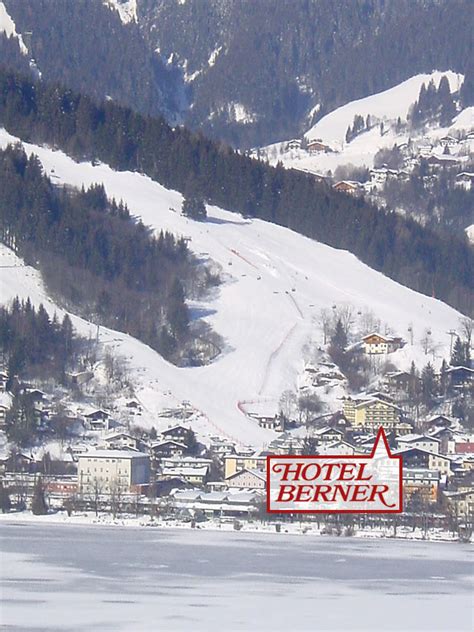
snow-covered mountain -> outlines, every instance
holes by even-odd
[[[459,113],[448,127],[433,126],[418,132],[411,130],[407,124],[407,118],[410,109],[417,100],[422,85],[428,85],[431,80],[437,88],[442,77],[447,76],[452,94],[458,92],[464,79],[463,75],[450,71],[443,72],[435,71],[429,74],[419,74],[386,90],[346,104],[329,113],[306,131],[304,138],[309,145],[309,149],[303,149],[299,140],[290,140],[274,144],[258,150],[258,154],[275,164],[280,160],[285,166],[318,174],[333,173],[338,166],[351,164],[357,167],[374,167],[374,157],[382,148],[391,148],[395,145],[402,146],[410,141],[424,146],[432,144],[444,136],[458,132],[468,132],[474,129],[474,107],[467,107]],[[353,123],[355,115],[361,116],[366,121],[369,116],[370,128],[358,134],[351,142],[346,142],[346,132]],[[328,149],[320,151],[311,150],[311,141],[320,141]],[[441,146],[439,153],[444,150]]]
[[[415,343],[392,355],[399,366],[407,369],[412,359],[425,364],[429,359],[439,363],[449,352],[449,330],[457,326],[460,314],[440,301],[409,290],[363,264],[352,254],[318,243],[277,225],[246,219],[215,207],[209,207],[207,222],[193,222],[180,214],[182,196],[138,173],[118,172],[103,164],[76,163],[62,152],[23,143],[26,151],[38,155],[52,181],[79,187],[103,182],[108,196],[126,202],[132,214],[155,230],[163,229],[189,238],[189,246],[202,260],[211,259],[222,267],[224,283],[209,301],[191,305],[196,318],[204,318],[225,341],[224,351],[212,364],[202,367],[179,368],[167,362],[147,346],[124,334],[101,328],[100,340],[128,358],[139,398],[147,413],[143,423],[159,427],[159,413],[163,408],[187,401],[201,414],[196,429],[202,434],[222,434],[243,443],[264,444],[274,435],[240,412],[247,402],[274,402],[286,388],[293,388],[303,367],[302,350],[309,339],[322,341],[320,309],[351,305],[357,313],[369,309],[392,331],[406,338],[410,327]],[[0,270],[1,300],[7,302],[17,295],[31,298],[34,303],[44,302],[50,311],[56,309],[52,300],[47,297],[38,273],[27,267],[7,249],[2,248]],[[429,328],[434,356],[426,357],[419,342]],[[0,135],[1,147],[18,140],[3,130]],[[74,317],[73,324],[81,331],[90,331],[90,324]]]

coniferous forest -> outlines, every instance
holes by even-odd
[[[102,185],[96,185],[81,191],[55,187],[43,173],[38,159],[34,156],[27,157],[22,148],[10,146],[0,152],[0,239],[28,262],[38,265],[51,292],[92,320],[131,334],[158,350],[165,357],[174,361],[190,337],[188,312],[185,302],[185,286],[196,276],[197,268],[184,241],[166,232],[153,237],[141,223],[135,223],[124,205],[108,200]]]
[[[0,121],[11,133],[31,142],[46,143],[61,148],[77,159],[92,159],[96,157],[119,170],[136,170],[147,174],[168,188],[192,194],[226,209],[279,224],[335,247],[349,250],[369,265],[401,283],[426,294],[435,296],[467,313],[473,311],[474,255],[466,240],[453,236],[443,236],[395,213],[379,209],[363,200],[344,195],[317,181],[310,175],[258,162],[227,147],[181,128],[171,129],[163,118],[147,117],[108,101],[98,105],[88,97],[75,94],[69,90],[33,81],[3,70],[0,74]]]

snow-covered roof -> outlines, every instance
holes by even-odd
[[[209,468],[207,466],[195,467],[178,466],[168,467],[170,466],[162,468],[162,476],[192,476],[205,477],[207,474]]]
[[[85,452],[78,455],[79,458],[94,458],[123,459],[127,459],[148,458],[147,454],[140,452],[124,450],[90,450],[92,451]]]
[[[411,434],[407,434],[399,437],[397,437],[397,441],[406,443],[410,443],[418,441],[422,441],[426,440],[439,442],[440,444],[440,440],[432,436],[423,435],[412,433]]]

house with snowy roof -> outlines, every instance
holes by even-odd
[[[364,352],[369,355],[376,354],[386,354],[391,353],[403,347],[403,342],[402,338],[383,335],[377,332],[374,332],[367,335],[362,338]]]
[[[258,470],[250,470],[244,469],[235,473],[226,479],[226,483],[229,488],[248,489],[264,489],[266,485],[266,476],[264,471]]]

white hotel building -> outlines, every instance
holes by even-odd
[[[97,489],[102,493],[108,493],[114,485],[118,485],[124,493],[132,491],[134,486],[149,483],[150,477],[150,464],[148,455],[132,451],[120,450],[97,450],[78,455],[78,488],[83,493],[90,493]]]

